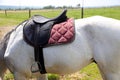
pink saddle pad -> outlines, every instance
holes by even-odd
[[[66,43],[70,42],[74,40],[75,33],[74,20],[75,19],[71,18],[66,21],[58,24],[56,24],[54,25],[52,29],[50,34],[50,38],[48,42],[48,44],[59,44]]]

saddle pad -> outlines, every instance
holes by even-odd
[[[48,42],[48,44],[58,44],[67,43],[73,41],[75,33],[74,23],[74,19],[72,18],[68,19],[67,21],[57,24],[54,25],[52,29],[50,34],[50,38]]]

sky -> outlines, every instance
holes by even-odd
[[[65,6],[63,5],[68,6],[77,6],[77,4],[80,4],[85,6],[86,7],[94,7],[109,6],[120,5],[120,0],[0,0],[0,5],[5,5],[20,6],[32,6],[30,7],[34,6],[32,7],[37,6],[41,7],[50,5],[57,6]]]

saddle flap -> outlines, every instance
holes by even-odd
[[[37,31],[36,41],[34,41],[38,44],[35,46],[41,46],[39,45],[43,46],[47,44],[50,36],[50,32],[53,25],[53,22],[47,22],[47,23],[43,25],[40,27],[38,27],[38,33]]]
[[[30,45],[35,46],[42,46],[46,44],[47,44],[50,34],[50,31],[53,25],[53,21],[48,22],[44,24],[38,25],[40,24],[33,24],[35,23],[31,20],[29,20],[26,24],[24,28],[23,29],[24,37],[27,43],[28,42]]]

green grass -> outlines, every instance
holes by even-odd
[[[55,74],[48,74],[48,80],[59,80],[60,79],[59,75]]]
[[[28,19],[29,15],[27,14],[29,13],[28,10],[23,10],[19,11],[7,11],[7,16],[5,16],[5,12],[4,11],[0,11],[0,26],[11,26],[16,25],[25,20]],[[84,17],[88,17],[96,15],[99,15],[113,18],[120,19],[120,14],[119,16],[120,12],[120,7],[112,7],[110,8],[88,8],[84,9]],[[60,9],[53,9],[49,10],[32,10],[31,15],[39,15],[37,14],[45,16],[49,18],[52,18],[58,15],[62,10]],[[68,17],[72,17],[76,19],[79,19],[81,16],[81,10],[79,9],[68,9],[67,17],[68,15]]]
[[[120,12],[120,7],[113,7],[109,8],[98,8],[94,9],[96,8],[86,9],[85,12],[85,17],[87,17],[93,15],[99,15],[113,18],[120,19],[120,14],[119,16]]]
[[[85,74],[83,78],[80,80],[102,80],[101,76],[96,64],[94,63],[91,64],[84,68],[80,71],[80,74]]]
[[[7,17],[4,12],[5,11],[0,11],[0,26],[11,26],[16,25],[23,21],[24,19],[25,21],[28,17],[28,15],[27,11],[7,11]]]
[[[13,26],[17,25],[21,22],[27,19],[28,19],[28,11],[23,11],[24,10],[20,11],[7,11],[7,16],[5,16],[4,11],[0,11],[0,26]],[[99,15],[113,18],[118,19],[120,19],[120,7],[112,7],[110,8],[96,8],[84,9],[84,17],[91,17],[89,16]],[[79,73],[83,75],[83,77],[79,79],[76,80],[102,80],[101,76],[97,67],[93,62],[92,64],[91,64],[80,71]],[[34,10],[32,11],[32,15],[38,14],[41,15],[45,16],[49,18],[51,18],[56,16],[63,10],[59,9],[53,9],[49,10]],[[81,16],[81,10],[79,9],[69,9],[67,15],[68,17],[72,17],[76,19],[79,19]],[[50,74],[48,76],[49,80],[58,80],[60,77],[58,75]],[[4,79],[7,80],[11,80],[9,79],[14,77],[10,74],[7,74]],[[67,75],[65,80],[70,80]]]

